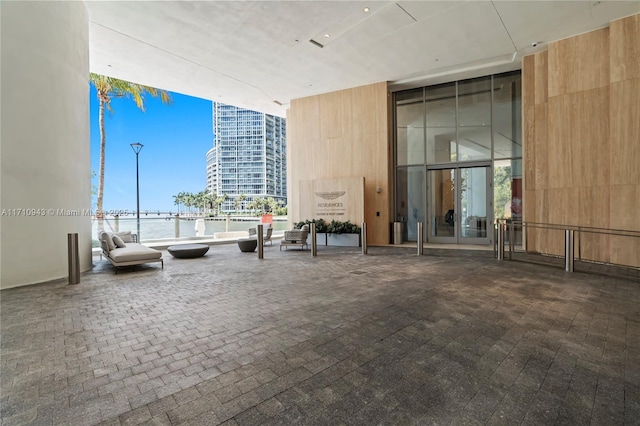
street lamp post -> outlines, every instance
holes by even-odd
[[[137,234],[138,242],[142,241],[141,240],[140,231],[140,209],[139,186],[139,173],[138,160],[138,156],[140,152],[143,147],[143,145],[139,143],[133,143],[129,145],[131,146],[136,155],[136,183],[137,205],[136,217],[137,219]]]

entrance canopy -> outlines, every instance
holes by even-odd
[[[545,48],[545,43],[605,26],[612,20],[640,12],[640,2],[544,1],[403,1],[399,2],[325,1],[127,1],[97,2],[89,1],[87,5],[90,18],[90,67],[93,72],[276,115],[285,116],[290,100],[383,81],[392,82],[392,88],[401,89],[512,70],[521,68],[521,57]]]

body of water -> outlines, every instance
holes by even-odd
[[[162,239],[170,239],[175,238],[175,223],[176,219],[174,217],[144,218],[140,217],[140,232],[142,241]],[[205,221],[205,235],[212,237],[214,233],[224,232],[245,231],[252,227],[256,227],[260,222],[260,218],[233,218],[229,221],[228,226],[225,218],[216,218],[212,221],[209,217]],[[195,225],[196,227],[196,220],[184,218],[179,219],[179,226],[180,238],[196,237]],[[128,231],[135,233],[137,232],[137,222],[136,218],[125,217],[117,220],[117,228],[119,232]],[[104,229],[108,232],[116,232],[116,221],[113,217],[108,217],[103,221]],[[274,219],[273,225],[274,231],[283,231],[287,229],[287,221]],[[99,232],[98,225],[98,221],[94,219],[92,225],[92,238],[97,241]]]

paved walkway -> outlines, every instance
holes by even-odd
[[[640,284],[629,280],[565,273],[560,269],[519,262],[495,262],[491,252],[428,249],[421,258],[410,248],[370,248],[366,257],[357,250],[320,247],[317,258],[294,249],[278,252],[277,243],[265,249],[265,260],[240,252],[235,245],[213,246],[203,259],[174,259],[165,251],[165,270],[154,264],[133,268],[116,276],[105,260],[82,277],[81,285],[47,284],[1,291],[1,417],[3,426],[24,424],[69,425],[182,424],[205,425],[361,425],[380,424],[605,425],[640,424]]]

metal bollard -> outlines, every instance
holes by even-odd
[[[316,226],[314,222],[310,222],[311,240],[311,251],[312,257],[316,257],[317,255],[317,243]]]
[[[498,222],[497,225],[497,239],[496,237],[497,245],[497,259],[501,261],[502,260],[504,260],[504,225],[502,222]]]
[[[257,227],[257,238],[258,258],[263,260],[264,256],[264,251],[263,228],[263,224],[258,224]]]
[[[175,216],[174,229],[174,234],[176,239],[180,238],[180,221],[179,214],[176,214]]]
[[[68,233],[68,260],[69,280],[69,284],[78,284],[80,281],[79,251],[78,244],[78,233]]]
[[[417,255],[423,255],[424,250],[423,243],[423,223],[418,221],[417,226]]]
[[[393,225],[393,244],[396,245],[401,245],[403,241],[403,222],[394,222]]]
[[[565,230],[565,271],[570,272],[574,272],[574,230]]]
[[[361,226],[361,239],[362,251],[362,255],[367,255],[368,251],[367,241],[367,237],[366,222],[363,222]]]

